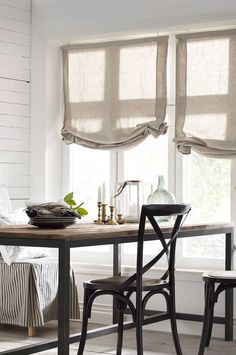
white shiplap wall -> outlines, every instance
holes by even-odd
[[[14,208],[24,206],[23,201],[29,198],[29,158],[30,116],[30,53],[31,31],[31,0],[0,0],[0,184],[4,184],[7,186]]]

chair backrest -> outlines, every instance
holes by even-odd
[[[137,257],[137,264],[136,273],[127,279],[123,284],[124,288],[136,280],[142,278],[142,275],[148,271],[152,267],[165,255],[166,255],[168,262],[167,268],[160,279],[165,280],[169,277],[170,282],[174,279],[174,275],[175,253],[177,236],[184,221],[191,208],[189,204],[152,204],[150,205],[143,205],[142,207],[139,226],[138,240]],[[154,258],[145,265],[143,265],[143,249],[144,243],[145,229],[146,219],[150,222],[156,234],[156,239],[160,241],[162,248]],[[169,216],[173,218],[174,222],[167,239],[165,237],[161,229],[158,224],[156,217],[160,217],[161,216]]]

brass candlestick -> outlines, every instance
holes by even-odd
[[[122,213],[118,213],[117,215],[118,219],[117,217],[117,223],[120,224],[124,224],[125,223],[123,219],[122,218],[123,214]]]
[[[101,209],[102,203],[100,202],[97,203],[98,209],[98,218],[96,222],[96,224],[100,225],[103,224],[104,224],[101,218]]]
[[[114,219],[114,211],[115,207],[113,206],[109,206],[110,210],[110,216],[107,223],[109,225],[115,225],[117,224],[115,220]]]
[[[107,221],[106,208],[107,204],[102,203],[101,206],[101,219],[103,223],[106,223]]]

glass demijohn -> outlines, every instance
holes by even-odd
[[[175,196],[172,193],[165,189],[165,178],[163,175],[159,175],[161,176],[158,176],[158,184],[157,189],[148,196],[147,203],[150,204],[175,204],[176,202]],[[169,221],[169,216],[168,218],[164,216],[162,217],[158,217],[158,221]]]

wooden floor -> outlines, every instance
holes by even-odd
[[[39,329],[35,338],[28,338],[26,334],[26,330],[22,328],[5,326],[0,326],[0,351],[11,349],[14,347],[23,346],[27,344],[42,341],[46,338],[56,337],[56,328],[55,323],[51,322],[48,325]],[[144,329],[144,355],[168,355],[175,354],[172,338],[170,333],[148,331]],[[115,347],[116,335],[111,335],[87,341],[85,355],[88,355],[115,354]],[[205,355],[236,355],[236,341],[232,342],[226,342],[221,339],[214,339],[213,337],[210,347],[205,353]],[[181,335],[180,339],[183,351],[183,355],[197,355],[199,343],[199,337],[195,336]],[[122,355],[136,355],[135,334],[134,330],[125,331],[124,340],[124,345]],[[71,345],[70,355],[76,355],[78,346],[76,343]],[[37,353],[44,355],[56,355],[58,351],[54,350]],[[72,323],[72,331],[78,332],[78,323]]]

